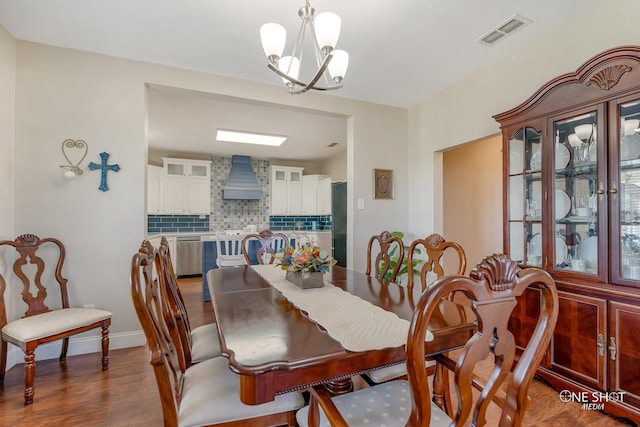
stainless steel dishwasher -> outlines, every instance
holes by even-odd
[[[200,240],[200,235],[196,236],[181,236],[177,237],[177,267],[176,276],[187,276],[202,275],[202,243]]]

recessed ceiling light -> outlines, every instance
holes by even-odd
[[[229,142],[244,143],[264,145],[275,146],[280,146],[287,138],[287,136],[265,134],[250,132],[230,130],[218,129],[217,132],[216,140],[220,141]]]

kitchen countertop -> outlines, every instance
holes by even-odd
[[[205,236],[209,238],[206,240],[213,240],[214,236],[216,235],[216,231],[209,231],[205,232],[182,232],[160,233],[148,233],[145,238],[152,238],[162,236],[170,237],[189,236]],[[301,234],[308,233],[331,233],[333,230],[304,230],[300,231],[294,230],[285,230],[275,231],[274,229],[273,233],[283,233],[288,236],[288,237],[292,235],[297,236]]]

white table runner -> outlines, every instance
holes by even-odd
[[[400,318],[394,313],[387,311],[368,302],[325,281],[323,288],[302,289],[286,280],[285,271],[273,265],[253,265],[252,268],[265,279],[296,307],[306,313],[309,318],[324,328],[330,336],[340,342],[345,349],[357,352],[405,345],[408,333],[410,322]],[[426,341],[433,340],[433,335],[428,331]]]

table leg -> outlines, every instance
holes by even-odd
[[[353,391],[354,387],[353,380],[349,377],[346,378],[332,381],[325,384],[325,387],[332,396],[343,394]]]
[[[438,363],[435,367],[433,383],[433,396],[432,400],[435,404],[449,415],[452,416],[452,405],[450,391],[448,370],[442,365]]]

